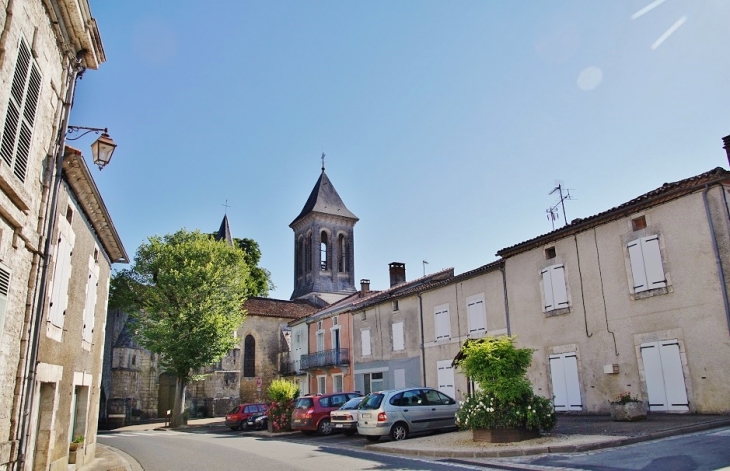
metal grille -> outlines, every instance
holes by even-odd
[[[0,295],[7,296],[9,292],[10,272],[1,267],[0,268]]]

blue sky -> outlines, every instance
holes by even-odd
[[[93,173],[130,257],[148,236],[173,232],[183,227],[211,232],[218,229],[227,202],[233,236],[255,238],[263,252],[262,265],[271,271],[277,288],[271,296],[288,300],[293,288],[293,233],[288,225],[299,213],[319,175],[323,150],[327,154],[326,171],[349,209],[361,219],[355,228],[355,279],[369,278],[373,289],[388,287],[388,262],[405,262],[409,280],[423,275],[423,259],[429,272],[453,266],[458,274],[495,260],[495,251],[552,230],[544,211],[558,200],[548,194],[560,179],[575,199],[565,203],[568,220],[593,215],[664,184],[728,164],[720,138],[730,133],[730,2],[722,0],[528,1],[215,1],[109,1],[91,0],[92,14],[97,20],[108,60],[96,71],[88,71],[79,85],[70,124],[106,128],[119,146],[109,167]],[[93,135],[75,142],[87,153]]]

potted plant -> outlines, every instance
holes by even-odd
[[[504,336],[499,338],[487,337],[477,340],[468,340],[462,347],[454,362],[470,378],[478,384],[480,390],[468,396],[461,404],[456,416],[457,425],[461,428],[472,430],[474,441],[505,442],[517,441],[537,437],[541,430],[548,431],[555,425],[556,417],[553,404],[550,400],[535,394],[527,377],[527,369],[531,362],[533,350],[525,348],[519,349],[514,346],[514,337]]]
[[[72,451],[76,451],[78,448],[83,446],[84,441],[84,437],[83,435],[79,435],[75,437],[74,437],[71,443],[70,442],[69,450]]]
[[[645,403],[637,398],[632,396],[630,392],[623,392],[618,394],[614,400],[610,402],[610,412],[611,418],[615,421],[634,421],[645,420],[647,417],[647,408]]]

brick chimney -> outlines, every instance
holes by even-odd
[[[390,287],[406,282],[405,263],[393,262],[389,264],[390,282]]]
[[[726,151],[726,152],[728,159],[729,165],[730,163],[730,135],[723,137],[724,148]]]
[[[368,279],[362,279],[360,280],[361,288],[361,296],[370,292],[370,280]]]

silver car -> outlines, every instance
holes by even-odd
[[[436,390],[429,388],[408,388],[404,389],[382,391],[370,393],[362,402],[358,419],[357,428],[358,433],[370,441],[377,441],[383,436],[389,435],[392,440],[403,440],[411,434],[455,427],[455,415],[458,409],[458,404],[454,399]]]

